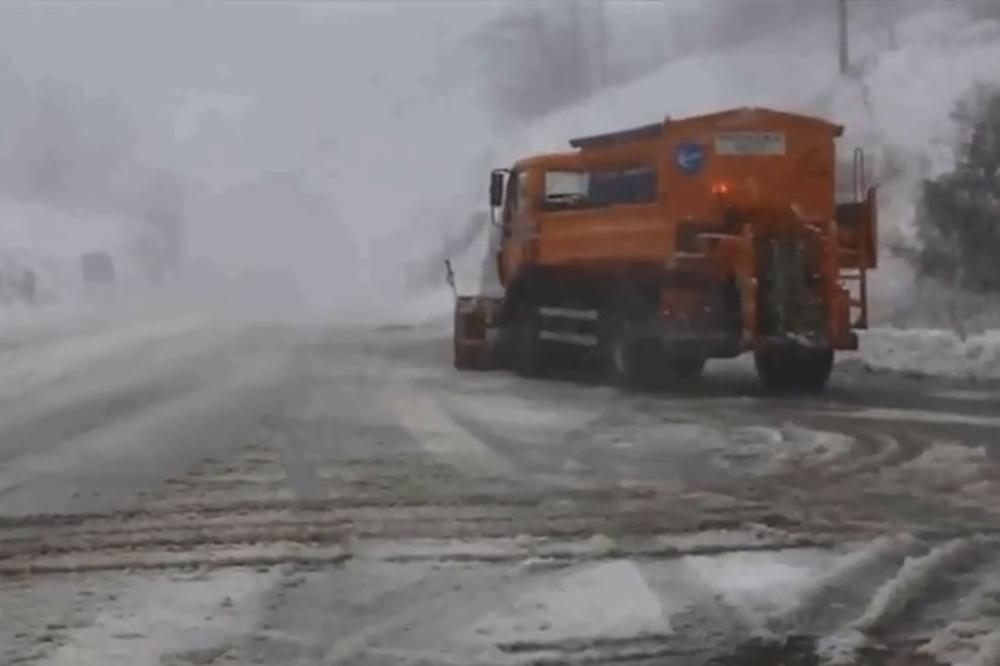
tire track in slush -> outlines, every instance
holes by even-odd
[[[441,459],[473,472],[497,476],[510,476],[516,471],[514,464],[448,416],[432,395],[416,390],[404,392],[389,390],[383,397],[384,402],[395,417],[428,452]]]
[[[669,493],[659,498],[648,490],[598,486],[560,490],[554,503],[551,490],[522,488],[505,476],[513,467],[449,418],[431,399],[414,401],[391,395],[394,411],[424,444],[425,454],[333,462],[334,480],[322,475],[323,467],[310,467],[307,487],[294,477],[308,464],[280,424],[272,424],[262,436],[268,442],[249,446],[241,457],[227,463],[209,462],[170,483],[158,496],[147,497],[139,508],[125,512],[72,515],[47,514],[0,518],[0,574],[19,576],[75,571],[253,564],[256,552],[262,565],[277,562],[342,562],[352,556],[345,544],[354,539],[465,539],[473,542],[499,538],[584,539],[596,533],[647,536],[714,527],[711,507],[693,523],[680,517]],[[519,560],[534,551],[520,547],[501,551],[469,547],[468,552],[431,550],[425,554],[387,553],[385,559]],[[817,538],[799,539],[777,533],[757,544],[739,544],[737,548],[784,548],[818,544]],[[669,544],[633,547],[632,554],[649,557],[673,557],[692,549]],[[554,559],[578,559],[587,548],[569,542],[553,544],[545,556]],[[748,506],[737,522],[752,522],[762,507]],[[703,552],[730,550],[732,546],[707,544]],[[292,497],[282,489],[286,486],[296,491]],[[733,518],[721,518],[729,526]]]
[[[0,520],[0,560],[12,573],[24,570],[24,560],[46,556],[53,558],[76,554],[158,552],[163,549],[228,548],[247,543],[300,543],[315,548],[353,538],[375,539],[398,538],[511,538],[522,535],[576,539],[597,533],[617,535],[653,535],[774,523],[775,506],[763,497],[715,506],[713,496],[601,485],[555,489],[524,488],[496,476],[500,469],[509,470],[509,464],[488,452],[488,447],[451,420],[432,400],[404,401],[395,396],[393,404],[428,443],[444,432],[446,443],[424,445],[434,465],[412,456],[342,462],[333,467],[348,478],[325,478],[319,468],[309,468],[308,493],[294,498],[274,485],[284,478],[293,490],[303,484],[289,478],[289,456],[294,448],[281,438],[251,448],[234,464],[209,464],[179,479],[160,497],[149,497],[138,510],[106,514],[24,516]],[[834,465],[838,478],[895,457],[896,447],[887,445],[859,458],[858,464]],[[777,523],[793,531],[803,528],[794,518],[784,518]],[[114,557],[103,557],[99,567],[114,567]],[[300,472],[305,471],[308,460],[292,461]],[[51,561],[50,571],[69,565]],[[324,497],[317,491],[324,486],[331,490]],[[825,533],[807,529],[825,541]],[[683,512],[676,500],[684,496]]]

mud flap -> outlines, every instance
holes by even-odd
[[[454,354],[454,364],[457,369],[486,370],[498,367],[495,340],[503,299],[484,297],[458,297],[455,304],[453,336]]]
[[[758,326],[758,284],[753,232],[751,226],[745,225],[740,235],[720,234],[700,234],[698,238],[699,247],[709,260],[720,280],[734,278],[740,304],[740,314],[742,341],[746,342],[753,339]]]

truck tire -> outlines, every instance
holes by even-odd
[[[628,390],[655,390],[664,386],[666,377],[669,373],[666,364],[666,357],[661,344],[654,340],[635,340],[630,336],[627,321],[619,318],[613,325],[608,337],[604,351],[605,377],[609,384]]]
[[[518,375],[525,377],[537,377],[542,374],[544,365],[544,355],[543,342],[540,337],[541,327],[541,321],[537,308],[526,304],[518,307],[512,333],[512,362],[513,368]]]
[[[636,352],[637,373],[633,385],[644,390],[661,391],[684,386],[698,379],[703,372],[706,361],[703,357],[681,356],[675,355],[658,342],[652,340],[642,344]]]
[[[794,348],[766,349],[756,351],[754,355],[757,372],[762,383],[768,390],[785,391],[817,391],[823,389],[828,382],[832,371],[834,354],[831,348],[807,349],[794,346]]]
[[[667,371],[672,376],[682,380],[692,380],[697,378],[703,373],[706,362],[706,358],[695,356],[678,356],[668,359]]]
[[[516,332],[513,326],[504,326],[499,329],[496,341],[493,350],[493,354],[494,362],[497,368],[505,369],[509,369],[513,368],[515,355]]]
[[[617,339],[613,339],[606,350],[604,375],[609,384],[622,388],[634,388],[639,382],[638,370],[634,350],[624,341]]]

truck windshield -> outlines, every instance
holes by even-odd
[[[604,206],[618,204],[629,204],[650,203],[656,201],[657,177],[656,170],[650,167],[639,167],[630,169],[614,171],[550,171],[545,173],[545,193],[544,206],[549,209]]]

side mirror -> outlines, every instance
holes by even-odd
[[[491,207],[496,208],[501,207],[503,203],[504,185],[504,172],[496,170],[491,172],[490,181],[490,203]]]

